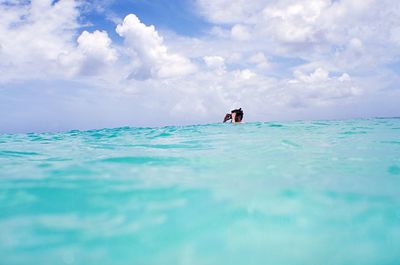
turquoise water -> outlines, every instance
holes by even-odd
[[[278,264],[337,265],[400,264],[400,119],[361,119],[357,120],[276,123],[218,124],[193,126],[152,128],[124,128],[56,133],[0,135],[0,264],[194,264]]]

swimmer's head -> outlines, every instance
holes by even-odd
[[[244,113],[243,112],[241,108],[237,109],[235,109],[231,111],[231,114],[235,113],[236,114],[235,117],[235,122],[241,122],[243,118]]]

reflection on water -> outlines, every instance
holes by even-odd
[[[216,124],[197,126],[150,128],[123,128],[57,133],[0,135],[0,242],[1,264],[255,264],[400,264],[400,168],[400,119],[366,119],[360,120],[274,123]]]

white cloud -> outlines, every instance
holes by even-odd
[[[207,18],[212,22],[217,23],[232,23],[241,22],[251,16],[265,4],[268,1],[264,0],[251,0],[253,1],[243,0],[230,1],[228,0],[216,0],[212,1],[206,0],[197,0],[197,5],[201,14]]]
[[[219,38],[226,38],[230,36],[230,31],[219,26],[213,26],[210,31],[209,30],[210,35],[215,36]]]
[[[30,2],[16,1],[11,5],[4,3],[0,3],[0,13],[5,14],[0,17],[0,68],[2,72],[1,81],[18,80],[64,78],[71,78],[75,76],[97,76],[102,79],[106,78],[117,83],[127,76],[140,79],[155,78],[166,78],[182,76],[194,72],[196,67],[190,60],[181,54],[170,52],[161,37],[153,26],[146,26],[134,15],[129,15],[117,28],[117,32],[125,38],[125,47],[113,44],[107,32],[99,30],[79,33],[80,1],[76,0],[55,2],[48,0],[34,0]],[[113,75],[106,77],[106,71]]]
[[[354,85],[348,73],[344,73],[339,76],[332,76],[326,69],[318,68],[313,72],[306,74],[298,70],[296,70],[293,74],[295,78],[288,81],[288,87],[292,92],[287,94],[292,96],[289,101],[289,104],[296,107],[303,107],[310,104],[313,105],[320,105],[335,104],[335,100],[348,99],[362,94],[362,89]]]
[[[68,53],[60,54],[59,61],[62,66],[72,74],[94,75],[97,74],[107,66],[114,63],[117,59],[117,53],[115,49],[110,47],[112,42],[105,31],[99,31],[95,30],[92,34],[84,30],[77,40],[78,45],[77,48]]]
[[[236,40],[243,41],[249,40],[251,36],[249,30],[246,26],[238,24],[237,24],[233,26],[231,30],[231,34],[232,38]]]
[[[357,38],[353,38],[349,41],[349,45],[350,49],[357,51],[359,51],[363,49],[363,44],[361,40]]]
[[[11,79],[24,79],[42,76],[56,71],[57,59],[60,53],[67,51],[72,47],[75,35],[75,31],[79,26],[77,19],[79,15],[78,6],[78,1],[58,1],[53,4],[51,0],[32,0],[31,3],[24,1],[15,1],[12,5],[5,3],[0,3],[0,68],[4,74],[0,77],[4,80]]]
[[[378,58],[381,63],[391,59],[384,55],[384,50],[376,49],[377,44],[392,49],[397,48],[397,37],[396,29],[400,15],[400,5],[388,0],[381,1],[373,0],[362,1],[358,0],[337,1],[325,0],[304,0],[234,1],[216,0],[211,2],[198,0],[200,11],[208,20],[217,24],[229,24],[233,26],[232,35],[242,39],[251,40],[255,43],[266,43],[270,40],[275,49],[269,49],[278,54],[288,54],[314,60],[316,56],[325,57],[333,57],[333,51],[349,44],[353,46],[361,44],[366,54],[371,53]],[[366,62],[359,61],[361,66]],[[233,35],[235,27],[238,27]]]
[[[264,53],[263,52],[259,52],[254,54],[249,58],[249,60],[248,61],[256,66],[257,68],[262,69],[268,69],[270,66],[270,64],[267,59]]]
[[[350,74],[344,73],[337,79],[342,82],[351,81],[351,77],[348,75]]]
[[[239,70],[235,71],[235,76],[237,80],[248,80],[256,76],[256,74],[252,71],[248,69],[243,69],[245,70]]]
[[[329,80],[329,72],[326,70],[322,68],[317,68],[316,70],[308,75],[305,74],[298,70],[294,72],[294,76],[297,78],[294,80],[292,80],[292,83],[296,83],[300,82],[307,83],[314,83],[323,82]]]
[[[250,67],[243,62],[251,63],[255,66],[249,70],[273,76],[279,76],[281,81],[285,83],[286,78],[294,68],[300,71],[306,71],[290,81],[290,85],[296,83],[330,87],[328,94],[333,95],[337,92],[338,98],[353,97],[359,95],[361,87],[363,91],[368,90],[372,93],[382,87],[380,78],[391,75],[386,72],[387,66],[399,59],[398,22],[400,18],[400,5],[392,1],[360,0],[335,1],[327,0],[277,0],[255,1],[232,1],[228,3],[224,0],[206,1],[199,0],[200,13],[216,26],[223,25],[230,25],[232,29],[238,25],[245,27],[245,38],[232,38],[232,45],[225,43],[224,48],[232,54],[238,53],[243,55],[244,60],[227,61],[243,67]],[[279,61],[283,57],[301,61],[300,65],[286,65]],[[366,87],[366,83],[357,83],[364,79],[375,80]],[[266,60],[262,64],[263,54],[265,58],[274,58],[273,65]],[[317,97],[335,98],[319,93]],[[295,89],[299,95],[303,89],[299,87]],[[331,73],[345,73],[338,77]],[[304,93],[309,93],[309,89],[305,86]],[[345,85],[341,91],[335,88]],[[261,67],[264,71],[255,71]],[[237,43],[244,39],[249,41]],[[228,70],[232,67],[227,65]],[[396,80],[391,78],[392,82]]]
[[[79,45],[79,49],[85,54],[90,57],[99,57],[104,58],[104,61],[116,61],[116,54],[115,50],[110,49],[111,40],[108,36],[107,32],[97,30],[92,33],[86,32],[88,31],[83,31],[81,35],[78,37],[77,41]]]
[[[219,74],[224,74],[225,72],[225,60],[223,57],[219,56],[207,56],[203,57],[205,64],[206,62],[207,67],[215,71]]]
[[[313,27],[314,24],[320,15],[322,10],[328,1],[321,0],[323,1],[312,1],[308,3],[297,2],[290,4],[279,4],[279,1],[276,5],[268,6],[264,9],[261,15],[261,21],[263,21],[267,27],[267,31],[279,41],[289,43],[310,42],[317,41],[316,37],[317,29]]]
[[[179,54],[169,52],[167,47],[163,42],[163,38],[158,33],[153,25],[147,26],[141,22],[136,15],[132,14],[126,16],[122,24],[119,24],[116,29],[117,33],[125,39],[126,48],[130,51],[132,56],[138,60],[131,75],[134,78],[142,79],[155,78],[163,78],[186,75],[195,71],[196,69],[195,65],[190,62],[190,60]]]

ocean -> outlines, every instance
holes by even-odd
[[[48,264],[145,265],[172,264],[211,265],[216,264],[331,265],[396,265],[400,264],[400,118],[375,119],[362,119],[321,121],[261,122],[239,124],[216,124],[154,128],[133,128],[129,127],[83,131],[76,130],[57,133],[0,134],[0,264]]]

